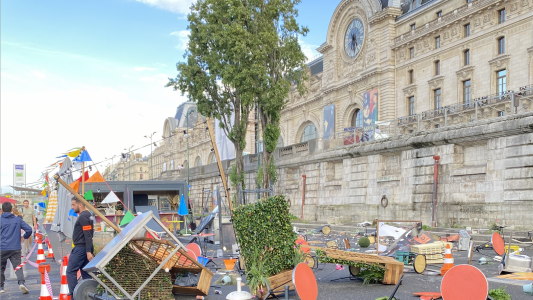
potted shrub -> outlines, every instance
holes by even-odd
[[[249,287],[251,292],[257,296],[258,298],[263,299],[267,292],[267,284],[270,285],[267,271],[264,264],[263,258],[264,252],[258,255],[258,251],[254,251],[254,253],[251,258],[251,262],[247,264],[247,284]]]
[[[284,197],[278,195],[256,203],[237,207],[233,212],[232,218],[241,250],[241,254],[244,259],[248,276],[251,282],[250,287],[251,291],[255,291],[261,287],[265,287],[265,282],[269,282],[271,288],[276,292],[283,291],[283,284],[291,281],[295,260],[295,251],[299,250],[294,247],[297,235],[292,231],[291,220],[287,202]],[[292,284],[288,285],[293,288]]]

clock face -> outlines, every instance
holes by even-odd
[[[362,47],[364,38],[364,29],[362,21],[358,18],[355,18],[350,24],[346,32],[345,39],[345,51],[347,56],[351,58],[355,58],[359,53]]]

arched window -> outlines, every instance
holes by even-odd
[[[201,158],[199,157],[197,157],[195,162],[195,166],[201,166],[202,165]]]
[[[209,162],[208,163],[210,164],[215,163],[217,162],[216,157],[217,156],[213,153],[211,153],[209,158]]]
[[[315,126],[311,124],[306,126],[302,134],[300,141],[301,143],[317,138],[317,131]]]
[[[284,145],[283,139],[281,135],[280,135],[278,140],[277,147],[283,147]]]
[[[353,113],[351,122],[351,126],[358,128],[364,127],[363,126],[363,115],[360,109],[355,109],[357,110]]]

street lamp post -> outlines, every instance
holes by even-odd
[[[186,115],[186,127],[187,125],[185,136],[187,140],[187,184],[190,185],[189,180],[189,168],[190,164],[189,153],[189,144],[188,139],[189,141],[188,128],[189,130],[188,119],[189,115],[194,112],[194,110],[190,110]]]
[[[131,160],[130,158],[129,165],[129,181],[131,181]],[[132,145],[129,149],[124,148],[124,150],[128,150],[128,156],[130,156],[131,149],[135,146]]]
[[[146,138],[150,138],[151,142],[150,144],[151,146],[151,166],[150,170],[151,176],[151,180],[153,180],[153,152],[152,147],[153,143],[152,139],[156,132],[154,132],[148,137],[147,135],[143,136]]]

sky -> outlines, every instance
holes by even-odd
[[[61,0],[46,1],[36,0],[3,0],[1,4],[0,43],[1,86],[0,93],[0,152],[2,192],[10,192],[13,179],[13,164],[26,164],[28,184],[36,182],[45,168],[56,162],[56,158],[71,148],[85,146],[97,166],[102,174],[108,163],[106,159],[124,152],[124,148],[140,149],[135,153],[150,155],[149,139],[143,137],[155,132],[154,141],[162,138],[164,119],[175,115],[176,107],[187,99],[178,91],[164,87],[170,77],[176,77],[175,64],[183,60],[188,38],[186,15],[193,0],[99,0],[83,1]],[[330,19],[339,1],[303,0],[298,6],[299,12],[298,22],[311,30],[307,37],[300,37],[302,49],[309,59],[319,54],[316,50],[325,40]]]

